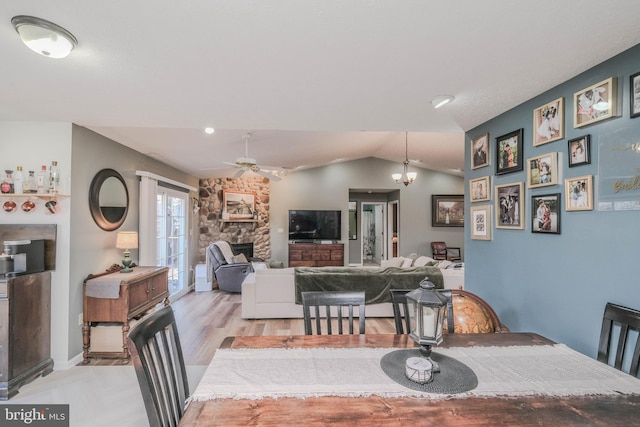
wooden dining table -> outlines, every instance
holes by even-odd
[[[226,426],[321,426],[334,425],[357,426],[421,426],[425,425],[446,426],[627,426],[640,425],[640,394],[595,394],[574,396],[540,395],[476,397],[433,399],[421,397],[389,397],[374,395],[363,397],[326,396],[301,398],[291,397],[252,399],[225,398],[199,401],[191,401],[179,425],[183,427]],[[407,335],[379,334],[360,335],[270,336],[242,336],[225,338],[220,349],[374,348],[378,349],[391,348],[400,349],[417,347]],[[540,335],[530,333],[498,333],[494,334],[448,334],[439,348],[474,347],[547,346],[556,344]]]

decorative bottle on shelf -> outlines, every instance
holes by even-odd
[[[25,180],[24,179],[24,175],[22,166],[17,166],[17,170],[14,172],[13,177],[14,193],[19,194],[17,193],[22,193],[24,192],[23,188]]]
[[[43,194],[47,192],[49,183],[49,178],[47,169],[46,165],[42,165],[41,170],[36,177],[36,190],[38,194]]]
[[[4,194],[12,193],[14,192],[12,176],[13,171],[11,170],[5,170],[6,175],[2,181],[0,185],[0,191]]]
[[[25,193],[36,193],[37,188],[36,187],[35,172],[30,170],[26,181],[25,182],[23,189]]]
[[[52,161],[52,165],[51,165],[49,170],[50,174],[49,179],[49,190],[48,188],[49,193],[55,194],[59,192],[59,188],[60,178],[59,170],[57,165],[57,161]]]

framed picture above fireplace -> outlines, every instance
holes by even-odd
[[[247,192],[242,192],[225,190],[223,193],[223,209],[222,216],[223,220],[252,219],[256,212],[255,193]]]

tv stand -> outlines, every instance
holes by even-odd
[[[329,244],[319,243],[294,243],[289,243],[289,267],[307,266],[312,267],[335,266],[344,266],[344,244],[340,243],[333,243]]]

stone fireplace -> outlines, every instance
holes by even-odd
[[[236,254],[244,254],[247,259],[249,259],[253,258],[254,246],[255,245],[251,242],[252,243],[231,243],[232,249],[235,255]]]
[[[206,262],[206,248],[212,243],[219,240],[228,241],[232,246],[235,253],[244,253],[247,258],[254,257],[266,260],[271,256],[270,245],[269,208],[269,180],[261,177],[243,177],[238,179],[228,178],[217,178],[201,179],[199,183],[199,244],[200,262]],[[226,190],[241,192],[249,192],[255,194],[255,207],[258,215],[255,221],[247,222],[222,219],[223,195]]]

